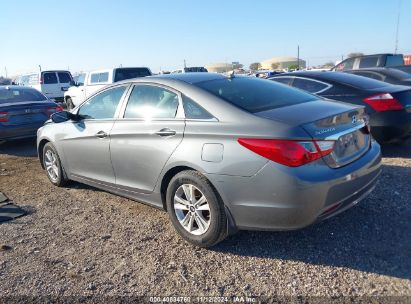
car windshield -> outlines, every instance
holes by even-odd
[[[0,88],[0,104],[11,103],[15,103],[31,101],[46,101],[47,99],[44,95],[37,91],[37,90],[29,88],[9,87],[3,87],[5,88]]]
[[[230,78],[207,81],[196,83],[195,85],[232,104],[242,109],[252,113],[255,113],[283,107],[311,101],[318,99],[318,97],[290,87],[269,80],[247,77],[233,77],[235,78]]]
[[[123,80],[136,78],[141,77],[150,76],[151,74],[150,70],[147,68],[118,68],[116,70],[114,82],[122,81]]]

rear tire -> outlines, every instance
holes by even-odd
[[[71,110],[75,107],[73,103],[71,98],[69,97],[67,97],[66,100],[66,106],[68,110]]]
[[[43,165],[46,170],[49,179],[51,183],[59,187],[63,187],[68,183],[68,179],[66,174],[61,164],[61,162],[57,152],[54,146],[50,142],[44,145],[43,152]]]
[[[166,201],[168,213],[171,221],[173,225],[181,237],[194,245],[201,247],[211,247],[224,239],[227,235],[227,218],[225,213],[224,206],[218,194],[209,181],[202,175],[196,171],[188,170],[176,174],[171,180],[167,188]]]

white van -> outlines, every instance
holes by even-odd
[[[64,92],[67,91],[73,81],[72,75],[69,71],[63,70],[49,70],[25,75],[21,75],[21,84],[34,88],[43,93],[45,96],[58,102],[64,102]]]
[[[79,74],[75,86],[70,87],[64,95],[64,100],[68,109],[71,109],[78,105],[87,98],[99,90],[110,84],[123,80],[147,76],[151,76],[152,74],[149,68],[145,67],[127,67],[123,68],[117,68],[93,71]]]

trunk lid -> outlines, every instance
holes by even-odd
[[[49,114],[52,114],[47,111],[50,108],[57,107],[56,103],[42,101],[38,102],[30,102],[10,103],[0,104],[0,112],[7,113],[7,121],[0,123],[7,126],[9,126],[42,123],[49,119]]]
[[[335,141],[333,152],[322,159],[332,168],[337,168],[348,164],[356,160],[369,150],[371,143],[371,136],[368,129],[368,118],[363,107],[340,102],[324,100],[319,100],[258,113],[255,115],[274,120],[281,121],[294,126],[299,126],[305,130],[314,140],[325,141]]]

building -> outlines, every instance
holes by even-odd
[[[274,68],[272,68],[272,64],[274,63],[278,65],[275,69],[279,69],[280,70],[289,68],[289,67],[294,65],[298,65],[298,59],[294,57],[274,57],[272,58],[261,62],[261,69],[266,69],[270,70]],[[306,68],[306,62],[300,58],[299,63],[300,69]]]
[[[226,63],[213,63],[215,64],[211,64],[205,65],[205,67],[208,71],[209,72],[224,73],[232,70],[232,64]]]

